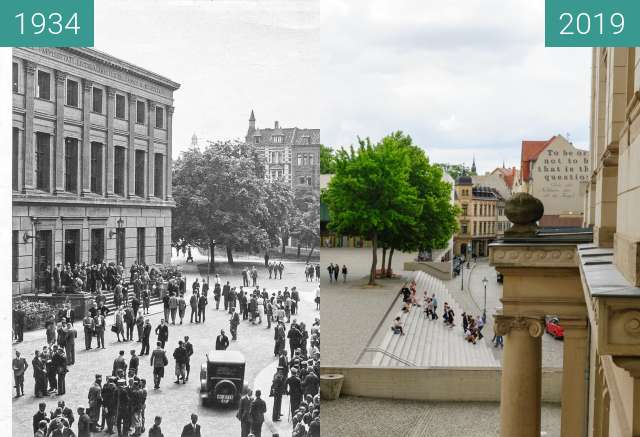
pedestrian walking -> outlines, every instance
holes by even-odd
[[[152,352],[150,360],[150,364],[153,368],[154,385],[154,389],[159,389],[161,380],[164,376],[164,367],[168,364],[168,360],[165,352],[162,347],[162,343],[158,341],[156,349]]]
[[[239,404],[239,408],[236,417],[240,421],[241,425],[241,437],[248,437],[251,431],[251,417],[250,413],[252,401],[251,394],[252,396],[252,390],[249,389],[242,397]]]
[[[204,323],[205,321],[205,313],[206,307],[208,302],[206,297],[202,294],[198,299],[198,321]]]
[[[175,321],[177,313],[178,305],[178,300],[174,293],[170,293],[169,302],[169,306],[171,318],[171,324],[175,326]]]
[[[190,359],[194,352],[193,346],[189,341],[189,336],[185,336],[184,339],[184,346],[186,351],[187,351],[186,370],[186,374],[185,381],[188,381],[190,372]]]
[[[24,395],[24,372],[28,369],[28,364],[25,358],[21,356],[20,351],[15,351],[15,357],[12,362],[12,366],[14,378],[14,384],[16,391],[16,398]]]
[[[186,301],[184,298],[183,294],[180,294],[178,298],[178,313],[180,321],[179,324],[182,325],[186,310]]]
[[[180,339],[178,346],[174,351],[173,356],[175,360],[175,371],[176,379],[175,383],[179,384],[181,380],[183,384],[186,384],[186,364],[188,359],[188,355],[187,351],[184,346],[184,342]]]
[[[155,334],[157,335],[157,342],[162,346],[160,347],[164,349],[165,345],[168,340],[169,332],[168,325],[166,325],[165,320],[166,319],[161,319],[160,325],[157,326],[155,330]]]
[[[261,399],[261,390],[256,390],[255,394],[256,398],[252,401],[250,409],[251,425],[251,431],[255,437],[261,437],[262,425],[264,421],[264,415],[267,410],[265,401]]]
[[[217,336],[215,344],[215,349],[218,350],[225,350],[228,348],[229,344],[229,340],[227,336],[225,334],[224,330],[220,330],[220,335]]]
[[[94,319],[90,315],[88,311],[83,321],[85,348],[87,350],[89,350],[93,347],[91,347],[93,332],[94,334],[95,324]]]
[[[346,266],[347,265],[343,265],[342,270],[343,282],[347,283],[346,282],[348,270]]]
[[[150,336],[152,328],[151,324],[149,319],[147,318],[144,323],[142,334],[142,346],[141,351],[139,355],[141,356],[145,355],[149,355],[150,349]]]

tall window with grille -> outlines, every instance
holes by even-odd
[[[103,164],[103,160],[102,156],[103,152],[103,144],[96,142],[91,142],[91,192],[98,194],[102,194],[102,182],[103,174],[102,170]]]
[[[36,135],[36,189],[44,191],[50,191],[50,135],[39,131]]]
[[[125,257],[125,228],[116,228],[116,264],[124,263]]]
[[[140,197],[144,197],[145,173],[145,152],[142,150],[135,150],[135,195]]]
[[[164,196],[163,188],[164,184],[163,175],[164,177],[164,156],[156,152],[154,160],[154,196],[158,198],[163,198]]]
[[[17,62],[13,62],[12,65],[12,89],[14,93],[18,93],[19,91],[19,65]]]
[[[145,228],[139,227],[141,228],[137,228],[137,260],[139,264],[141,264],[145,262]]]
[[[125,148],[117,146],[114,149],[114,193],[120,196],[124,196],[125,167]]]
[[[161,264],[163,263],[164,256],[163,252],[164,244],[164,228],[162,227],[157,227],[156,230],[156,263]]]
[[[18,190],[18,185],[19,155],[20,133],[19,129],[14,127],[12,130],[12,190]]]
[[[65,191],[72,193],[77,193],[78,189],[78,145],[79,141],[75,138],[67,137],[65,140]]]

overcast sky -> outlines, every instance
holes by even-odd
[[[519,165],[521,139],[546,139],[557,133],[568,134],[577,147],[587,148],[590,80],[590,49],[544,48],[544,1],[449,0],[445,2],[428,0],[322,0],[321,19],[321,48],[323,92],[321,102],[323,143],[330,145],[347,145],[353,143],[357,134],[377,139],[394,130],[403,130],[425,149],[434,162],[470,163],[474,154],[480,171],[493,169],[505,160],[507,166]]]
[[[276,119],[284,126],[320,127],[323,143],[332,147],[352,144],[358,135],[377,139],[394,130],[404,130],[426,149],[433,162],[470,163],[474,153],[480,172],[502,164],[519,165],[521,139],[546,139],[557,133],[567,134],[578,147],[587,148],[589,105],[590,49],[544,49],[544,1],[451,0],[443,3],[430,0],[140,0],[96,0],[96,48],[167,76],[183,85],[175,95],[174,142],[176,153],[188,146],[193,132],[206,139],[240,138],[245,135],[250,108],[255,109],[258,127],[270,127]]]
[[[165,76],[181,84],[181,88],[174,94],[175,102],[173,144],[174,156],[189,146],[194,131],[201,139],[224,139],[245,138],[250,110],[255,109],[258,127],[271,127],[276,119],[284,126],[320,128],[320,109],[317,103],[321,94],[319,79],[319,2],[315,0],[256,0],[95,0],[95,48]]]

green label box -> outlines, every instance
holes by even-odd
[[[5,47],[91,47],[94,43],[94,0],[0,0],[0,46]]]
[[[545,47],[627,47],[640,46],[640,1],[636,0],[545,0]]]

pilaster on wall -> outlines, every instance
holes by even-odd
[[[600,247],[607,248],[613,247],[613,237],[616,231],[617,209],[617,198],[618,176],[617,165],[611,165],[607,166],[603,165],[598,171],[597,175],[595,209],[594,234],[594,243]]]

